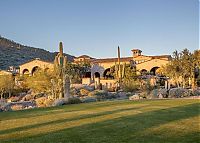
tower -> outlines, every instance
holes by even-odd
[[[141,56],[142,51],[139,49],[134,49],[132,50],[131,50],[133,54],[133,57]]]

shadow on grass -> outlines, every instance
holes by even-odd
[[[1,115],[0,121],[7,120],[17,119],[24,118],[29,118],[41,116],[53,113],[58,114],[61,112],[68,112],[81,111],[85,109],[87,109],[91,107],[91,103],[93,109],[98,108],[104,107],[106,104],[106,107],[117,105],[127,105],[128,101],[127,102],[117,101],[119,102],[114,101],[105,101],[103,102],[95,102],[83,104],[80,105],[82,106],[77,106],[77,104],[71,104],[62,106],[52,107],[39,108],[23,110],[18,111],[0,112],[0,117]],[[130,101],[129,103],[131,104]],[[107,103],[109,102],[109,104]]]
[[[146,106],[135,107],[129,108],[119,109],[115,110],[115,109],[111,111],[107,111],[98,113],[83,115],[78,116],[78,118],[76,115],[76,117],[64,119],[51,121],[43,123],[31,125],[29,125],[21,127],[14,128],[5,130],[1,130],[0,133],[0,135],[7,134],[14,132],[17,132],[32,128],[35,128],[47,125],[51,125],[50,124],[52,125],[58,123],[73,121],[83,119],[96,117],[105,115],[112,114],[124,111],[139,110],[137,109],[143,108],[148,106],[150,105],[146,105]]]
[[[171,122],[194,117],[198,116],[200,114],[198,109],[200,108],[200,104],[197,103],[188,105],[152,111],[141,113],[134,115],[124,116],[116,119],[108,120],[100,122],[88,124],[76,127],[63,129],[58,131],[47,133],[37,135],[23,138],[17,139],[2,140],[2,142],[48,142],[66,142],[75,143],[79,142],[80,143],[84,142],[99,143],[118,143],[122,142],[124,143],[131,142],[129,143],[140,142],[151,142],[153,135],[149,135],[145,137],[136,136],[136,133],[144,131],[147,129]],[[186,135],[185,137],[178,137],[173,139],[174,142],[184,142],[186,141],[199,142],[196,140],[200,138],[194,137],[198,134],[194,133],[188,134],[189,140]],[[106,112],[99,115],[94,116],[100,116],[104,114],[112,114],[121,111],[114,111],[112,112]],[[91,118],[95,115],[89,115],[82,118]],[[67,118],[66,120],[56,121],[57,122],[68,122]],[[160,140],[155,140],[152,142],[162,142],[162,139]],[[47,123],[53,126],[54,123]],[[15,130],[8,130],[7,133]],[[37,126],[41,126],[39,123]],[[31,127],[25,127],[28,128],[33,128]],[[17,130],[22,130],[20,129],[14,129]],[[127,110],[126,108],[122,110]],[[134,110],[133,108],[129,110]],[[163,138],[165,138],[164,134]]]

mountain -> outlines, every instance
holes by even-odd
[[[58,52],[50,52],[46,50],[23,45],[15,42],[11,40],[5,38],[1,36],[0,37],[0,69],[4,69],[4,70],[8,69],[9,66],[18,66],[24,63],[34,59],[36,58],[40,58],[42,60],[52,62],[54,61],[55,54],[56,56]],[[73,61],[74,57],[74,56],[67,54],[65,54],[67,57],[69,61]]]

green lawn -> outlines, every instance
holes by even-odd
[[[161,100],[139,101],[114,101],[100,102],[84,104],[70,105],[59,107],[35,109],[21,111],[0,113],[0,143],[7,142],[16,143],[14,142],[39,143],[80,143],[132,143],[136,142],[141,143],[173,143],[196,143],[200,142],[200,100],[186,99],[176,99],[174,100]]]

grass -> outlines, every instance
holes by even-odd
[[[70,105],[59,107],[43,108],[20,111],[0,113],[0,142],[23,143],[66,143],[138,143],[162,143],[160,142],[169,143],[196,143],[200,142],[200,100],[187,99],[178,99],[174,100],[160,100],[138,101],[114,101],[100,102],[84,104]]]

